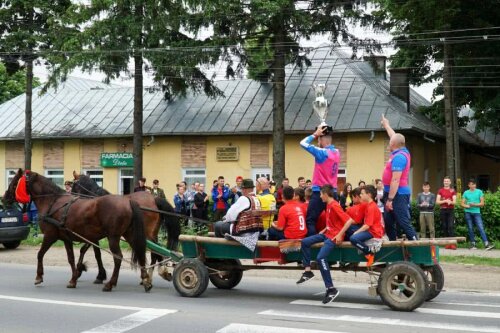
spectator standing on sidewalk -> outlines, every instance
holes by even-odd
[[[208,220],[208,212],[209,198],[207,194],[204,190],[205,190],[205,185],[203,184],[199,184],[198,188],[198,192],[195,194],[194,199],[194,205],[193,209],[195,207],[197,208],[192,210],[193,217],[204,220]],[[199,221],[195,221],[195,224],[198,228],[202,226],[202,223]]]
[[[434,208],[436,199],[435,194],[430,192],[430,185],[428,182],[424,182],[422,188],[423,192],[418,194],[417,199],[417,205],[419,209],[420,235],[421,238],[426,238],[427,231],[426,233],[427,227],[429,230],[429,235],[431,239],[435,238],[434,212]]]
[[[455,237],[454,224],[455,219],[454,216],[454,207],[456,200],[456,194],[455,190],[451,186],[451,181],[450,177],[446,176],[443,180],[443,187],[438,191],[436,199],[436,204],[440,205],[440,217],[443,235],[443,237]],[[451,249],[456,249],[456,245],[448,245],[444,248]]]
[[[165,199],[166,199],[166,197],[163,189],[159,188],[159,181],[160,180],[156,179],[154,180],[153,181],[153,186],[150,190],[154,197],[159,197]]]
[[[382,214],[384,213],[384,203],[383,201],[384,187],[383,183],[381,179],[376,179],[375,182],[376,187],[377,191],[376,202],[379,209]]]
[[[219,176],[217,181],[217,185],[213,187],[212,192],[212,199],[214,203],[213,209],[214,213],[213,217],[214,221],[220,221],[226,214],[229,204],[228,202],[230,194],[230,189],[225,186],[225,180],[223,176]]]
[[[476,182],[474,179],[470,179],[468,183],[469,190],[465,191],[463,195],[461,204],[465,211],[465,219],[467,223],[468,230],[471,249],[476,249],[476,245],[474,231],[474,225],[476,226],[480,234],[482,240],[487,251],[492,249],[495,247],[489,243],[483,224],[481,213],[480,211],[481,207],[484,207],[484,195],[481,190],[476,188]]]

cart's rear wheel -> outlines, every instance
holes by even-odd
[[[223,259],[219,260],[211,259],[206,261],[207,266],[214,269],[219,272],[212,272],[209,274],[209,278],[212,284],[216,287],[220,289],[231,289],[235,287],[239,284],[241,280],[243,275],[243,271],[241,269],[241,264],[240,260],[236,259]]]
[[[209,279],[207,267],[198,259],[183,259],[176,266],[173,273],[173,284],[178,293],[185,297],[197,297],[203,293],[207,288]]]
[[[438,264],[428,267],[424,267],[424,272],[429,282],[429,293],[425,301],[430,301],[439,295],[442,290],[444,286],[444,273],[440,265]]]
[[[394,310],[401,311],[412,311],[422,305],[426,300],[428,293],[428,284],[425,275],[420,267],[410,262],[396,262],[386,267],[381,274],[378,283],[378,292],[384,303]]]

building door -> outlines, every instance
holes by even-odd
[[[265,177],[269,180],[271,180],[271,177],[272,173],[271,168],[255,168],[253,169],[252,170],[252,178],[254,181],[261,177]]]
[[[119,185],[120,186],[119,193],[123,195],[124,195],[132,193],[134,188],[133,183],[133,169],[120,169],[120,171],[119,178],[120,176]]]

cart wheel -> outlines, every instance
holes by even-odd
[[[210,267],[221,271],[220,273],[214,272],[209,274],[209,278],[212,284],[216,287],[220,289],[231,289],[237,286],[240,282],[243,276],[243,272],[241,269],[241,264],[240,260],[236,259],[216,260],[212,259],[206,263]],[[225,268],[224,270],[224,266],[232,267],[231,269]]]
[[[444,273],[440,265],[439,264],[423,268],[425,275],[429,282],[429,293],[425,301],[430,301],[439,295],[442,290],[444,286]]]
[[[206,266],[198,259],[183,259],[176,266],[173,273],[173,283],[175,288],[180,295],[184,297],[198,297],[205,291],[208,285],[208,271]]]
[[[378,283],[378,292],[384,303],[394,310],[401,311],[412,311],[422,305],[425,301],[428,295],[428,284],[425,275],[420,267],[410,262],[397,262],[390,265],[382,271]]]

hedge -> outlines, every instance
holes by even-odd
[[[481,209],[482,218],[485,230],[490,241],[500,240],[500,186],[496,192],[485,192],[485,205]],[[464,210],[461,206],[458,199],[454,209],[455,217],[455,230],[457,236],[461,236],[468,237],[467,226],[464,215]],[[434,210],[436,237],[442,237],[442,231],[440,217],[440,210],[437,204]],[[411,202],[411,214],[413,223],[417,230],[419,230],[419,211],[415,200]],[[479,236],[477,229],[475,229],[476,238]]]

